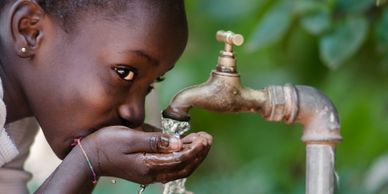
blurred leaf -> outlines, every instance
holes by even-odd
[[[242,16],[243,17],[247,17],[252,13],[254,13],[268,1],[269,0],[259,0],[261,1],[253,0],[244,0],[244,4],[239,1],[231,0],[213,0],[211,1],[203,1],[202,4],[202,9],[203,11],[211,16],[220,20],[228,21],[232,20],[236,20],[240,21]]]
[[[233,169],[227,169],[228,173],[220,174],[213,173],[212,175],[201,180],[197,186],[192,190],[196,193],[202,193],[207,194],[212,193],[217,194],[219,193],[226,194],[247,193],[245,194],[262,193],[277,193],[273,191],[277,188],[277,183],[272,180],[275,178],[274,170],[259,160],[254,160],[249,163],[242,166],[237,171],[233,171]]]
[[[247,48],[251,51],[268,46],[277,42],[281,39],[286,32],[289,27],[291,23],[292,17],[291,11],[292,11],[291,1],[285,0],[280,0],[278,3],[274,4],[268,12],[264,15],[262,19],[258,24],[254,31],[250,41]]]
[[[365,179],[365,186],[370,192],[371,193],[378,193],[378,191],[388,191],[388,165],[387,167],[388,159],[388,155],[386,154],[375,160],[368,171],[367,175]]]
[[[341,12],[358,13],[363,12],[375,5],[375,0],[338,0],[337,3],[337,9]]]
[[[374,33],[375,37],[375,41],[376,41],[380,51],[386,51],[384,50],[388,49],[388,9],[385,9],[383,13],[381,18],[378,21],[376,26],[375,27]]]
[[[320,39],[320,52],[321,58],[330,68],[334,69],[336,68],[354,55],[359,49],[366,38],[368,31],[368,22],[365,18],[356,16],[344,18],[346,19],[336,25],[334,30]]]
[[[294,2],[293,11],[294,13],[298,15],[302,15],[314,13],[318,11],[326,10],[328,8],[328,4],[326,2],[318,0],[297,0]]]
[[[331,21],[330,14],[327,10],[324,10],[313,13],[312,13],[302,17],[301,22],[302,25],[305,30],[312,34],[317,35],[318,35],[324,32],[329,29]]]
[[[376,6],[381,6],[387,2],[387,0],[376,0]]]

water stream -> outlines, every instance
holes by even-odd
[[[180,138],[181,135],[190,130],[190,123],[188,122],[182,121],[178,121],[162,117],[161,124],[163,132],[164,133],[176,136],[176,137]],[[193,192],[187,191],[185,187],[186,178],[165,183],[164,186],[163,194],[193,194]]]

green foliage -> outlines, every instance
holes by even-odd
[[[376,5],[379,6],[380,6],[387,2],[386,0],[376,0]]]
[[[378,13],[383,8],[375,8],[375,0],[332,0],[328,1],[312,0],[297,0],[293,1],[279,0],[274,2],[270,9],[266,11],[258,24],[255,28],[249,43],[248,49],[255,50],[275,44],[284,38],[287,34],[293,20],[296,19],[307,32],[320,39],[320,44],[319,51],[321,54],[321,60],[330,68],[334,69],[344,64],[358,52],[367,38],[369,34],[370,19],[374,20],[376,16],[375,12],[371,14],[372,9]],[[380,31],[387,28],[380,27]]]
[[[368,22],[365,18],[361,17],[346,17],[343,21],[339,21],[331,32],[321,37],[320,42],[320,51],[322,60],[331,68],[335,69],[336,68],[354,55],[359,49],[366,38],[368,31]]]
[[[308,32],[314,35],[319,35],[323,33],[329,29],[331,24],[331,20],[329,11],[324,9],[325,10],[321,10],[308,14],[307,14],[302,18],[301,19],[301,23],[304,29]]]
[[[249,45],[249,49],[252,50],[261,48],[277,42],[283,37],[290,25],[292,20],[291,13],[292,9],[291,5],[291,1],[285,0],[281,0],[271,7],[271,8],[262,19],[258,24],[254,31]]]
[[[384,9],[382,16],[378,20],[375,29],[374,34],[375,32],[375,40],[377,43],[380,51],[386,51],[388,48],[388,9]]]
[[[338,6],[336,6],[339,12],[344,13],[362,13],[366,11],[373,6],[374,6],[375,2],[375,0],[338,0],[337,4],[336,5]]]

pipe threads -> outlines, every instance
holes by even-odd
[[[295,86],[291,84],[287,84],[284,86],[271,86],[267,88],[269,100],[269,113],[266,119],[270,121],[280,121],[284,120],[288,123],[293,123],[295,120],[297,116],[298,112],[298,98]]]

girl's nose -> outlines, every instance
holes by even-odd
[[[136,128],[138,127],[144,123],[145,115],[144,100],[139,100],[141,101],[137,101],[125,103],[119,106],[118,109],[119,114],[121,118],[125,120],[127,124],[126,125],[131,128]]]

